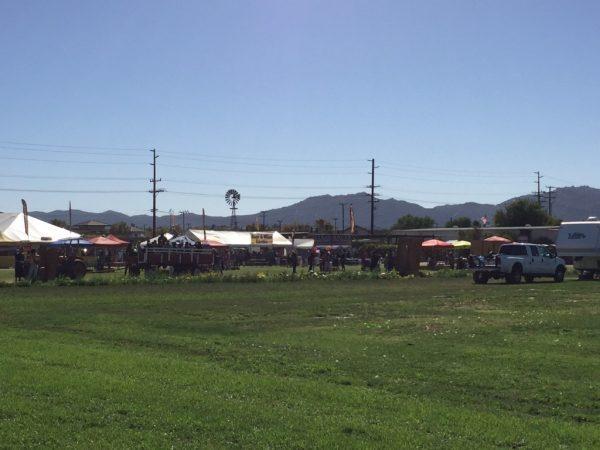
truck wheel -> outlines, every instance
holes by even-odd
[[[79,280],[83,278],[85,276],[87,269],[85,265],[82,261],[78,260],[71,265],[69,275],[71,279],[75,280]]]
[[[531,275],[525,275],[524,278],[525,282],[528,283],[532,283],[534,281],[534,277]]]
[[[562,266],[558,266],[555,272],[554,279],[555,282],[559,283],[564,281],[565,272],[565,268]]]
[[[516,264],[512,269],[510,275],[509,274],[510,284],[517,284],[521,282],[522,274],[522,267],[518,264]]]
[[[485,272],[477,271],[473,273],[473,279],[475,284],[485,284],[488,282],[489,278],[488,274]]]

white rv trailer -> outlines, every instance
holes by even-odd
[[[572,257],[574,268],[580,272],[580,278],[592,278],[596,275],[600,274],[600,221],[595,217],[590,217],[587,221],[573,222],[563,222],[560,227],[556,244],[558,254],[562,257]]]

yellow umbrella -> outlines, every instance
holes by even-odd
[[[446,242],[452,244],[455,249],[466,249],[471,248],[471,242],[462,240],[451,240]]]

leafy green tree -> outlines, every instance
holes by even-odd
[[[473,226],[473,223],[470,218],[463,216],[455,218],[454,218],[447,222],[445,226],[448,228],[457,227],[461,228],[465,228]]]
[[[556,221],[536,202],[525,199],[520,199],[511,203],[504,208],[497,211],[494,217],[494,222],[496,226],[523,226],[527,225],[536,226],[553,225]]]
[[[332,232],[334,229],[333,225],[328,221],[324,219],[321,218],[316,220],[315,225],[317,232],[321,233],[328,232]]]
[[[52,219],[50,223],[55,226],[63,228],[67,228],[67,224],[64,220],[58,219]]]
[[[110,229],[110,233],[117,236],[126,236],[130,233],[131,229],[130,225],[129,225],[125,222],[121,221],[111,225]]]
[[[435,222],[432,218],[427,216],[421,217],[408,214],[403,216],[399,218],[395,225],[392,226],[392,229],[402,229],[400,230],[413,229],[432,228],[435,226]]]
[[[286,224],[282,226],[282,231],[287,232],[310,232],[311,230],[311,226],[307,224],[303,224],[295,222],[290,224]]]

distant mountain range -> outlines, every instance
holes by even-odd
[[[340,203],[353,204],[357,225],[368,228],[370,221],[368,197],[366,193],[344,195],[325,195],[310,197],[297,203],[284,207],[266,211],[266,224],[273,225],[280,221],[285,224],[297,223],[314,225],[317,219],[323,218],[333,223],[333,218],[338,217],[338,228],[342,226]],[[452,218],[463,216],[478,220],[486,214],[491,220],[497,209],[514,200],[513,198],[496,205],[471,202],[459,204],[438,206],[431,208],[426,208],[417,204],[395,199],[383,199],[378,202],[375,217],[376,228],[390,228],[402,215],[431,216],[440,227]],[[553,205],[553,215],[564,220],[583,220],[590,216],[600,216],[600,189],[585,186],[557,188]],[[153,218],[149,215],[137,215],[131,216],[115,211],[96,213],[77,210],[72,210],[73,224],[89,220],[94,220],[109,224],[117,223],[122,221],[142,228],[151,226]],[[57,210],[49,212],[32,212],[31,215],[45,221],[55,219],[68,220],[68,211]],[[206,226],[228,226],[230,222],[229,216],[206,216]],[[262,223],[261,213],[237,216],[239,226],[255,223]],[[188,214],[185,221],[195,227],[201,225],[201,216],[197,214]],[[170,216],[158,216],[157,225],[166,227],[170,226]],[[346,206],[345,225],[348,226],[348,210]],[[181,217],[177,216],[177,223],[181,223]],[[523,196],[522,198],[534,198],[531,196]]]

